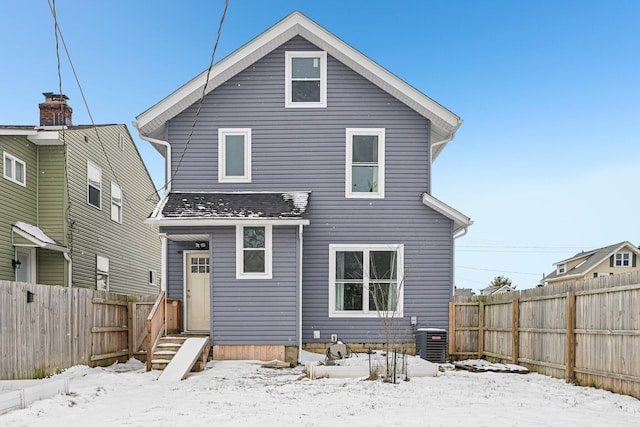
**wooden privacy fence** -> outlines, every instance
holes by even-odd
[[[145,300],[155,300],[155,297],[136,297],[86,289],[0,281],[0,379],[19,379],[42,378],[74,365],[80,364],[93,366],[108,364],[131,357],[134,353],[133,343],[139,347],[145,347],[135,339],[140,336],[133,321],[135,310],[130,309],[130,301],[143,305]]]
[[[530,370],[582,385],[598,387],[640,398],[640,273],[634,272],[563,284],[492,296],[456,297],[450,306],[450,323],[449,354],[454,359],[477,358],[486,357],[527,366]]]

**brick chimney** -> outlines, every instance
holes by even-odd
[[[68,97],[63,94],[55,94],[51,92],[42,93],[45,97],[45,102],[39,104],[40,114],[40,126],[72,126],[72,108],[67,103]]]

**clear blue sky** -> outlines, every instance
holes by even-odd
[[[433,194],[475,220],[467,235],[456,242],[456,286],[483,289],[495,275],[508,275],[520,289],[531,287],[560,260],[579,252],[627,240],[640,245],[640,0],[615,0],[461,1],[231,0],[216,58],[221,59],[296,9],[463,118],[462,127],[434,164]],[[58,0],[56,5],[60,26],[96,123],[126,123],[208,67],[224,1]],[[5,2],[0,19],[0,91],[3,100],[0,110],[0,125],[37,125],[41,92],[58,91],[53,19],[46,0]],[[74,125],[91,123],[63,51],[62,88],[74,110]],[[163,159],[129,127],[158,187],[162,185]]]

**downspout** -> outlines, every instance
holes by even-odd
[[[298,356],[298,362],[302,361],[302,271],[303,249],[303,225],[299,223],[298,238],[299,245],[298,262],[298,320],[298,349],[299,347]]]
[[[161,277],[160,279],[161,291],[167,292],[167,284],[166,280],[167,274],[167,254],[168,249],[166,233],[160,233],[161,245]]]
[[[138,128],[137,122],[134,121],[132,124],[138,130],[138,134],[140,138],[152,144],[156,144],[165,147],[166,152],[165,159],[165,189],[166,193],[169,193],[171,189],[171,173],[170,169],[171,165],[171,145],[166,141],[153,138],[143,135]]]
[[[67,282],[68,294],[68,338],[68,345],[69,357],[73,359],[73,355],[72,348],[73,350],[72,317],[72,295],[71,291],[72,287],[72,261],[71,257],[67,252],[63,252],[63,256],[68,263],[68,278]]]
[[[452,253],[452,283],[453,285],[451,291],[452,298],[455,294],[455,244],[455,240],[467,234],[468,230],[468,226],[463,228],[462,232],[453,235],[453,245],[454,245]]]

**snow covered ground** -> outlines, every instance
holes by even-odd
[[[436,377],[415,378],[395,384],[357,379],[327,379],[311,380],[304,377],[302,367],[287,369],[262,368],[260,362],[244,361],[211,361],[204,372],[190,374],[185,380],[174,383],[156,382],[159,371],[146,372],[142,363],[133,360],[105,368],[74,367],[56,376],[70,378],[70,393],[36,402],[27,408],[0,415],[0,426],[56,427],[93,426],[279,426],[479,426],[640,426],[640,400],[591,388],[579,387],[537,374],[483,373],[447,370]]]

